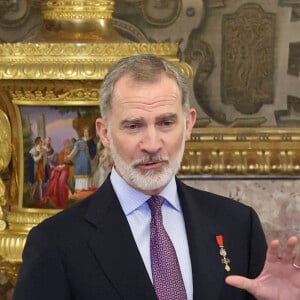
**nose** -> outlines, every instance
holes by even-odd
[[[162,138],[160,134],[156,129],[155,127],[150,127],[145,130],[142,137],[140,145],[142,151],[153,154],[160,152],[163,143],[162,142]]]

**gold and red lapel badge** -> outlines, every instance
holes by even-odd
[[[216,238],[217,245],[219,246],[220,252],[219,251],[221,258],[222,256],[221,262],[225,265],[225,269],[228,273],[230,271],[230,267],[229,262],[230,264],[230,260],[227,256],[227,253],[224,246],[224,240],[222,235],[217,235]]]

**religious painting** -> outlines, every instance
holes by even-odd
[[[103,182],[109,170],[109,166],[105,160],[107,156],[96,133],[95,126],[95,121],[99,114],[99,108],[94,106],[19,106],[22,125],[24,160],[23,197],[22,204],[23,208],[29,208],[64,209],[85,198],[96,190]]]

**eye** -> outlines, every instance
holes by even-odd
[[[162,122],[164,126],[171,126],[174,122],[170,120],[167,120]]]
[[[175,121],[171,120],[167,119],[169,120],[161,120],[158,124],[160,125],[158,126],[165,127],[169,127],[173,125],[175,123],[173,122]]]
[[[126,129],[132,130],[135,130],[141,127],[141,124],[139,123],[128,123],[127,125],[126,123],[126,127],[125,125]]]

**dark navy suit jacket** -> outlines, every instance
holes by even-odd
[[[128,223],[116,195],[108,178],[99,190],[89,197],[78,204],[44,221],[29,232],[23,255],[23,264],[20,270],[14,300],[116,300],[122,299],[133,300],[156,300],[154,289],[136,245]],[[259,274],[264,264],[266,248],[266,243],[259,219],[253,209],[238,202],[224,197],[191,188],[177,180],[178,191],[181,201],[185,222],[192,266],[194,294],[194,300],[245,300],[254,299],[244,291],[228,286],[224,281],[226,276],[230,274],[238,274],[253,278]],[[216,241],[216,235],[222,235],[232,271],[228,272],[224,268]]]

